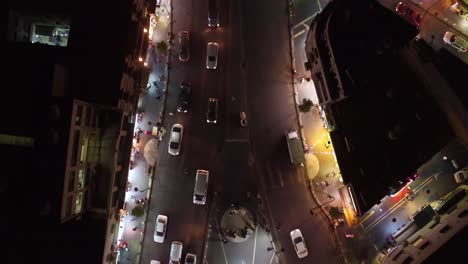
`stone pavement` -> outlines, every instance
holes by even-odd
[[[250,197],[246,203],[237,205],[222,203],[222,197],[216,193],[210,209],[209,228],[203,263],[214,263],[218,264],[225,263],[235,263],[252,264],[257,263],[261,264],[278,263],[275,253],[276,249],[274,247],[270,233],[263,222],[259,220],[258,213],[263,209],[258,209],[257,206],[252,206],[259,197]],[[232,232],[237,232],[233,237]],[[244,235],[241,231],[245,231]]]
[[[152,132],[157,123],[163,123],[163,118],[165,98],[169,77],[168,67],[167,66],[170,55],[159,54],[155,49],[156,43],[163,41],[168,41],[168,32],[170,32],[171,21],[170,12],[165,9],[171,6],[171,0],[162,0],[161,7],[156,8],[156,14],[159,18],[152,33],[151,44],[147,52],[148,65],[152,68],[148,81],[149,89],[146,91],[142,91],[138,104],[138,110],[143,112],[140,121],[137,114],[134,133],[139,134],[139,140],[134,139],[134,150],[132,154],[133,168],[129,170],[127,189],[125,197],[125,207],[127,211],[126,216],[121,219],[120,227],[118,233],[118,240],[123,248],[118,251],[117,263],[139,263],[139,257],[141,250],[145,225],[146,213],[141,217],[135,217],[131,215],[131,211],[138,203],[143,204],[145,211],[148,209],[147,202],[141,203],[140,201],[150,198],[151,192],[152,180],[155,174],[156,167],[148,163],[148,155],[156,155],[150,158],[157,162],[157,148],[150,153],[145,153],[145,147],[148,142],[160,142],[154,135],[144,133],[148,131]],[[138,130],[142,131],[140,134]]]

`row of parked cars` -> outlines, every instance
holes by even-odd
[[[412,9],[406,2],[400,2],[396,5],[395,10],[400,16],[419,29],[423,20],[421,15],[417,12]],[[453,33],[454,32],[447,31],[444,35],[443,39],[444,43],[450,45],[454,48],[459,52],[467,52],[468,46],[468,42],[464,38]]]
[[[206,204],[209,176],[209,171],[200,169],[196,171],[193,198],[193,204],[202,205]],[[168,153],[173,156],[180,155],[184,129],[183,124],[174,124],[171,129],[168,147]],[[190,111],[192,86],[191,82],[183,81],[180,85],[180,89],[177,106],[177,112],[182,113],[187,113]],[[181,62],[188,62],[190,59],[190,33],[187,31],[178,32],[179,52],[178,57]],[[157,243],[164,243],[166,235],[168,223],[168,216],[161,214],[157,216],[153,240]],[[219,46],[217,42],[207,42],[206,68],[210,70],[215,70],[218,65],[218,48]],[[208,104],[206,114],[206,123],[218,123],[218,114],[219,102],[217,98],[208,98]],[[209,0],[208,25],[211,29],[219,26],[219,10],[217,0]],[[171,244],[170,257],[170,264],[177,264],[181,263],[183,247],[182,243],[174,240]],[[193,253],[186,253],[184,263],[189,264],[195,264],[197,260],[197,255]],[[152,260],[150,264],[160,264],[160,261]]]
[[[206,202],[207,193],[208,187],[209,171],[203,170],[197,170],[195,180],[193,199],[193,204],[204,205]],[[153,238],[156,243],[164,243],[166,235],[168,223],[168,216],[161,214],[157,216]],[[179,264],[181,260],[182,256],[183,244],[178,241],[173,241],[171,245],[170,256],[170,264]],[[197,259],[197,255],[193,253],[187,253],[185,257],[184,263],[189,264],[195,264]],[[161,264],[155,261],[150,264]]]

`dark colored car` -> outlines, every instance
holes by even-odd
[[[206,115],[206,119],[208,123],[217,123],[218,113],[218,99],[214,98],[209,98],[208,101],[208,107]]]
[[[219,26],[220,25],[219,20],[219,15],[218,0],[209,0],[208,7],[208,26],[211,28],[215,28]]]
[[[420,14],[416,12],[403,2],[399,2],[395,8],[397,13],[404,18],[414,25],[419,28],[421,24],[422,20],[422,18]]]
[[[191,102],[191,83],[187,82],[182,82],[180,85],[181,90],[180,91],[179,95],[177,111],[185,113],[189,111]]]
[[[183,62],[187,62],[190,58],[190,50],[189,46],[190,40],[189,32],[187,31],[182,31],[178,33],[179,47],[180,45],[179,54],[179,60]]]

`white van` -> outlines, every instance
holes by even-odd
[[[172,242],[170,253],[170,264],[180,264],[181,262],[182,253],[183,247],[182,243],[177,241],[173,241],[175,242]]]
[[[206,199],[208,186],[209,175],[209,171],[205,170],[197,170],[196,175],[196,177],[194,187],[193,203],[196,204],[204,205],[206,203]]]

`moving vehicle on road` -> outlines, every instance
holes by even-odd
[[[218,43],[216,42],[208,42],[207,47],[206,67],[207,69],[211,69],[214,70],[217,68],[218,54]]]
[[[184,264],[196,264],[196,258],[197,256],[195,254],[191,253],[187,253],[185,259]]]
[[[308,254],[307,246],[306,245],[302,234],[300,230],[298,229],[296,229],[292,231],[291,230],[290,234],[293,245],[297,254],[299,258],[303,258],[307,256]]]
[[[461,183],[467,180],[468,178],[468,167],[466,167],[461,170],[454,173],[454,178],[456,183]]]
[[[460,37],[455,35],[454,33],[447,31],[444,36],[443,39],[445,43],[450,45],[457,49],[460,52],[466,52],[468,47],[468,42],[464,39]]]
[[[180,91],[178,100],[178,104],[177,111],[180,112],[184,113],[188,112],[190,107],[191,101],[191,83],[187,82],[182,82],[180,85]]]
[[[414,25],[419,28],[421,24],[422,20],[422,18],[420,14],[416,12],[412,9],[405,3],[403,2],[399,2],[396,6],[396,12],[402,17]]]
[[[209,171],[205,170],[197,170],[196,175],[196,177],[194,187],[193,203],[196,204],[204,205],[206,202],[207,191],[208,189]]]
[[[216,98],[209,98],[208,101],[208,106],[206,115],[206,119],[207,123],[217,123],[218,113],[218,99]]]
[[[171,131],[169,144],[168,149],[169,154],[176,156],[180,154],[181,145],[184,127],[180,124],[174,124],[172,127]]]
[[[173,241],[171,245],[170,256],[170,264],[179,264],[181,263],[181,259],[183,247],[182,243],[177,241]]]
[[[154,234],[154,241],[158,243],[163,243],[165,238],[166,233],[166,229],[168,220],[168,217],[164,215],[158,215],[157,217]]]
[[[219,15],[218,0],[209,0],[208,7],[208,26],[211,28],[215,28],[219,26],[220,25],[219,20]]]
[[[179,47],[180,47],[179,52],[179,59],[180,61],[185,62],[189,61],[190,57],[190,47],[189,49],[190,41],[189,43],[190,39],[189,32],[187,31],[182,31],[178,33]]]

